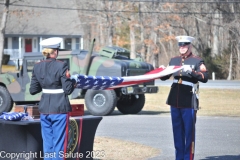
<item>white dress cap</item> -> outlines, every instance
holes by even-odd
[[[176,38],[178,42],[190,42],[190,43],[196,38],[189,36],[177,36]]]
[[[53,37],[51,38],[45,39],[40,42],[40,45],[45,48],[59,48],[60,46],[61,41],[62,43],[62,38],[58,37]]]

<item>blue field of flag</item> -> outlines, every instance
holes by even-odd
[[[117,77],[101,76],[94,76],[78,75],[77,84],[76,88],[87,89],[99,90],[103,90],[113,86],[115,86],[122,83],[123,82],[123,78],[121,77]]]

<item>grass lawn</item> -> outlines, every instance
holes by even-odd
[[[200,110],[198,111],[198,115],[211,116],[240,116],[240,90],[220,89],[205,89],[207,88],[201,89],[200,87],[200,99],[199,97]],[[154,111],[154,110],[162,112],[169,112],[169,107],[166,103],[166,99],[167,99],[170,88],[171,87],[165,87],[160,86],[158,94],[146,94],[146,104],[143,110],[148,111],[146,110]]]

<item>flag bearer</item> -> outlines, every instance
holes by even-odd
[[[170,78],[173,74],[173,81],[167,101],[167,104],[170,105],[172,124],[174,142],[175,150],[175,154],[176,160],[194,160],[195,140],[195,131],[196,115],[198,108],[198,87],[199,81],[205,83],[208,81],[208,72],[204,63],[203,59],[197,56],[193,55],[192,50],[192,42],[195,38],[188,36],[176,36],[178,43],[180,55],[175,57],[171,58],[169,65],[183,66],[183,69],[170,75],[161,78],[161,80],[165,80]]]

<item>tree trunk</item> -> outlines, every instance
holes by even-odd
[[[153,56],[153,61],[152,59],[153,63],[153,67],[156,68],[160,67],[159,66],[159,61],[158,54],[160,54],[160,50],[157,44],[157,35],[155,32],[154,36],[154,40],[153,38],[154,44],[153,43],[154,49],[154,53],[151,54],[153,54],[152,58]]]
[[[111,46],[112,46],[113,40],[113,29],[112,22],[109,22],[108,35],[108,45]],[[111,20],[110,19],[110,21],[111,21]]]
[[[134,25],[130,23],[130,40],[131,50],[130,57],[131,59],[135,59],[136,58],[135,49],[135,34]]]
[[[160,66],[159,63],[159,55],[158,54],[154,54],[153,66],[154,68],[158,68]]]
[[[237,64],[236,71],[237,71],[236,75],[236,79],[240,79],[240,54],[238,46],[240,45],[238,45],[236,46],[237,58]],[[237,44],[238,44],[238,43],[237,42]]]
[[[215,24],[219,24],[216,22],[219,22],[219,14],[215,13],[214,16],[214,21],[213,19],[214,24],[213,27],[213,45],[212,54],[213,54],[212,56],[214,57],[219,54],[218,46],[219,42],[219,27]]]
[[[162,62],[161,63],[165,65],[167,65],[168,63],[168,61],[169,57],[168,59],[169,56],[166,49],[164,44],[160,41],[159,40],[160,47],[161,45],[160,49],[161,53],[164,53],[164,57],[162,58],[160,55],[161,59],[165,59],[160,61]],[[166,61],[166,64],[165,63]]]
[[[0,32],[0,72],[2,69],[2,61],[3,57],[4,45],[4,37],[6,25],[8,15],[9,9],[9,0],[5,0],[4,3],[5,6],[4,9],[2,17]]]
[[[232,65],[233,61],[232,63],[232,56],[233,58],[232,53],[231,51],[229,62],[229,71],[228,75],[227,80],[231,80],[232,76]]]
[[[144,28],[142,23],[141,26],[141,34],[140,32],[141,36],[140,34],[141,40],[141,57],[142,57],[145,62],[146,60],[146,52],[147,48],[146,50],[146,45],[144,41]]]
[[[113,15],[110,11],[107,15],[108,27],[108,45],[111,46],[112,46],[113,42],[113,28],[114,30],[113,21]],[[108,10],[111,10],[113,3],[114,2],[108,2]]]

